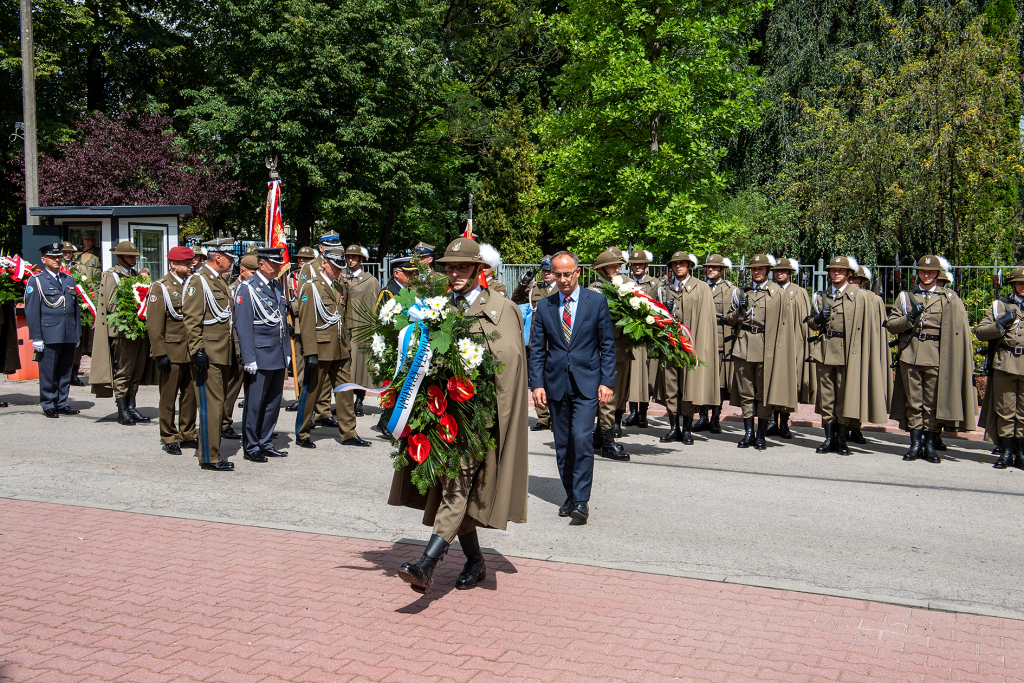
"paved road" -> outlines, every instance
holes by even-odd
[[[1024,537],[1020,533],[1024,495],[1024,471],[995,471],[984,443],[953,441],[942,465],[902,462],[903,438],[869,434],[870,448],[849,457],[814,455],[819,433],[800,433],[792,443],[778,441],[766,453],[735,449],[736,433],[731,424],[727,434],[686,447],[657,443],[658,428],[624,439],[634,462],[597,461],[590,524],[572,528],[555,514],[562,499],[549,432],[531,434],[529,524],[481,533],[482,542],[508,556],[551,558],[630,569],[895,600],[949,603],[985,613],[1024,613],[1020,560],[1024,555]],[[0,495],[265,525],[283,525],[382,540],[425,539],[430,535],[414,511],[384,505],[391,474],[387,445],[376,437],[373,449],[342,448],[324,428],[313,431],[318,450],[291,449],[290,458],[254,465],[234,456],[237,471],[227,474],[202,472],[189,454],[173,458],[159,450],[156,424],[124,428],[114,422],[113,400],[95,401],[86,389],[74,389],[72,399],[83,415],[52,421],[42,417],[34,401],[35,384],[2,381],[0,398],[13,404],[0,412],[0,431],[5,441],[0,461]],[[145,388],[138,399],[142,412],[155,417],[155,388]],[[371,438],[375,416],[360,419],[360,434]],[[293,438],[286,434],[279,444],[287,447]]]

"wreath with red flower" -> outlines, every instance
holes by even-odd
[[[630,279],[617,276],[602,283],[602,290],[608,301],[610,314],[615,324],[621,327],[629,348],[646,347],[651,357],[662,359],[678,367],[692,369],[705,363],[695,357],[692,335],[688,327],[676,321],[664,305],[639,290]]]

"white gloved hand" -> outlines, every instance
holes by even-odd
[[[32,342],[33,351],[38,352],[43,352],[45,347],[44,342],[40,340],[36,340]]]
[[[292,366],[291,365],[291,356],[286,356],[286,367]]]
[[[252,362],[248,363],[244,366],[245,371],[251,374],[255,374],[257,371],[257,362]]]

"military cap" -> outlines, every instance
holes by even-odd
[[[121,241],[115,247],[110,249],[110,252],[115,255],[135,256],[139,256],[141,255],[132,242],[128,241]]]
[[[233,238],[218,238],[202,243],[205,248],[208,256],[216,253],[220,253],[232,259],[236,258],[235,251],[235,243]]]
[[[255,243],[251,243],[245,250],[243,255],[255,255],[259,247]]]
[[[598,255],[590,266],[596,269],[612,265],[621,266],[627,262],[622,251],[616,247],[611,247]]]
[[[297,250],[296,254],[296,258],[307,258],[312,259],[316,257],[316,252],[309,246],[304,246]]]
[[[345,249],[345,255],[350,256],[357,256],[365,258],[363,248],[356,244],[352,244]]]
[[[755,254],[754,256],[748,265],[749,268],[758,267],[768,267],[769,269],[774,268],[777,264],[775,257],[769,254]]]
[[[424,242],[420,241],[413,249],[414,255],[420,257],[428,257],[433,256],[434,251],[434,247]]]
[[[481,253],[479,244],[472,239],[460,237],[450,242],[446,249],[444,256],[436,260],[439,263],[477,263],[486,265]]]
[[[651,260],[647,251],[640,249],[636,249],[631,252],[628,262],[630,265],[635,264],[649,264]]]
[[[62,252],[70,251],[73,252],[78,252],[77,248],[71,243],[66,241],[61,243],[61,248]]]
[[[389,263],[389,269],[393,271],[396,268],[400,268],[405,271],[416,270],[416,267],[412,265],[412,257],[399,257],[401,258],[392,259]]]
[[[545,255],[540,262],[540,271],[548,271],[552,270],[551,260],[551,256]]]
[[[52,243],[48,243],[39,248],[41,256],[52,257],[62,257],[62,242],[54,242]]]
[[[834,256],[824,270],[828,271],[832,269],[851,270],[856,274],[859,270],[859,264],[855,258],[851,256]]]
[[[186,246],[177,246],[170,249],[167,254],[167,259],[170,261],[191,261],[194,256],[193,250]]]
[[[927,270],[940,271],[944,269],[941,264],[939,256],[934,255],[923,255],[916,264],[916,269],[921,270]]]
[[[240,266],[250,270],[254,271],[258,269],[258,257],[254,254],[246,254],[241,258],[240,262]]]
[[[340,238],[337,232],[333,231],[328,231],[320,235],[318,242],[322,245],[327,246],[340,246],[341,244]]]
[[[1011,270],[1008,277],[1005,281],[1009,284],[1016,282],[1024,282],[1024,267],[1016,267]]]
[[[690,253],[683,251],[676,251],[669,257],[668,262],[669,265],[677,261],[685,261],[691,263],[690,268],[694,268],[698,265],[698,260],[696,256]]]
[[[343,250],[340,246],[335,247],[331,247],[324,250],[323,255],[324,259],[328,260],[337,267],[342,268],[346,266],[345,258],[347,254],[347,250]],[[395,264],[393,260],[391,264]]]
[[[256,249],[256,254],[258,259],[262,259],[274,264],[281,265],[285,263],[283,248],[267,247],[260,247]]]
[[[731,260],[722,256],[719,254],[709,254],[703,266],[705,267],[710,266],[715,266],[726,269],[731,269],[733,265]]]

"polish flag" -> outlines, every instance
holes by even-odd
[[[289,263],[290,261],[281,211],[281,180],[273,180],[268,183],[269,188],[266,209],[266,219],[265,242],[268,247],[275,248],[282,248],[285,264]]]

